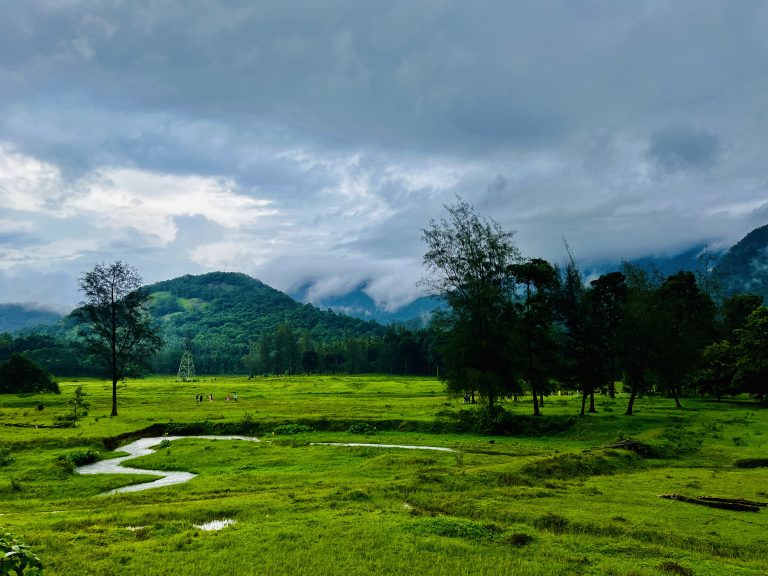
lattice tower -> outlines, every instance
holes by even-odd
[[[195,373],[193,357],[190,351],[184,351],[181,360],[176,381],[190,382],[194,380]]]

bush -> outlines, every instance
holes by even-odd
[[[498,527],[492,524],[483,524],[473,521],[461,518],[449,517],[434,517],[420,520],[417,526],[417,530],[426,534],[457,538],[475,542],[489,542],[497,539],[501,531]]]
[[[42,571],[43,565],[39,558],[31,551],[30,547],[10,533],[4,533],[0,538],[0,576],[21,575],[29,576],[42,575]]]
[[[274,428],[273,433],[275,435],[292,435],[302,433],[310,432],[311,430],[308,426],[299,424],[284,424],[286,425],[281,425]]]
[[[351,425],[348,430],[348,433],[353,434],[359,434],[368,435],[377,433],[375,427],[363,422],[364,423],[356,423]]]
[[[76,467],[95,462],[100,460],[100,455],[96,450],[90,449],[85,449],[58,455],[56,459],[57,463],[68,471],[73,471]]]
[[[52,392],[60,393],[58,384],[53,381],[51,375],[27,357],[18,353],[13,355],[8,359],[0,364],[0,393]]]

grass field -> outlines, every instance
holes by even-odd
[[[196,383],[177,383],[169,378],[130,380],[119,388],[119,417],[110,418],[110,383],[91,380],[61,382],[62,395],[0,396],[0,532],[9,530],[29,543],[45,564],[47,575],[414,574],[466,574],[763,575],[768,573],[768,508],[756,513],[716,509],[658,498],[662,492],[768,501],[768,468],[737,468],[736,461],[768,457],[768,412],[752,403],[687,400],[681,412],[668,399],[640,399],[635,417],[623,417],[625,399],[598,398],[598,414],[578,419],[578,397],[548,397],[541,422],[555,422],[557,433],[493,437],[459,432],[459,411],[476,409],[444,395],[441,384],[430,378],[348,377],[212,378]],[[254,432],[262,442],[184,439],[130,462],[131,467],[191,471],[200,475],[186,484],[127,494],[100,496],[105,490],[149,479],[135,476],[86,476],[75,474],[73,461],[89,449],[109,458],[107,448],[153,425],[153,432]],[[66,404],[77,385],[83,385],[92,407],[74,428],[53,428],[57,417],[71,410]],[[450,446],[456,453],[311,445],[314,441]],[[600,448],[626,436],[638,440],[650,452]],[[527,427],[532,406],[525,400],[503,404]],[[276,425],[301,423],[313,430],[293,435],[271,435]],[[194,525],[228,518],[236,522],[220,531],[204,531]],[[351,434],[346,429],[362,421],[378,428],[373,434]],[[194,403],[195,393],[214,394],[215,402]],[[238,402],[223,402],[227,392],[239,394]]]

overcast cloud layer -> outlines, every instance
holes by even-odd
[[[666,2],[391,0],[386,2],[344,1],[13,0],[3,3],[0,25],[0,302],[34,302],[65,309],[77,303],[76,278],[97,263],[122,259],[137,266],[147,282],[213,270],[241,270],[285,291],[312,281],[311,298],[347,292],[367,279],[367,292],[383,307],[393,309],[417,297],[423,251],[420,232],[458,194],[516,233],[523,254],[562,260],[564,236],[583,263],[680,251],[702,241],[725,247],[768,220],[768,166],[764,140],[768,130],[768,3],[744,1],[677,0]]]

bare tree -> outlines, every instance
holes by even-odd
[[[149,294],[141,289],[142,280],[135,268],[121,261],[109,265],[103,264],[96,265],[93,270],[84,274],[79,280],[79,288],[86,298],[72,314],[85,325],[81,335],[96,353],[108,363],[112,381],[112,416],[117,416],[117,383],[124,375],[128,366],[145,364],[162,344],[157,328],[153,325],[147,309]]]

